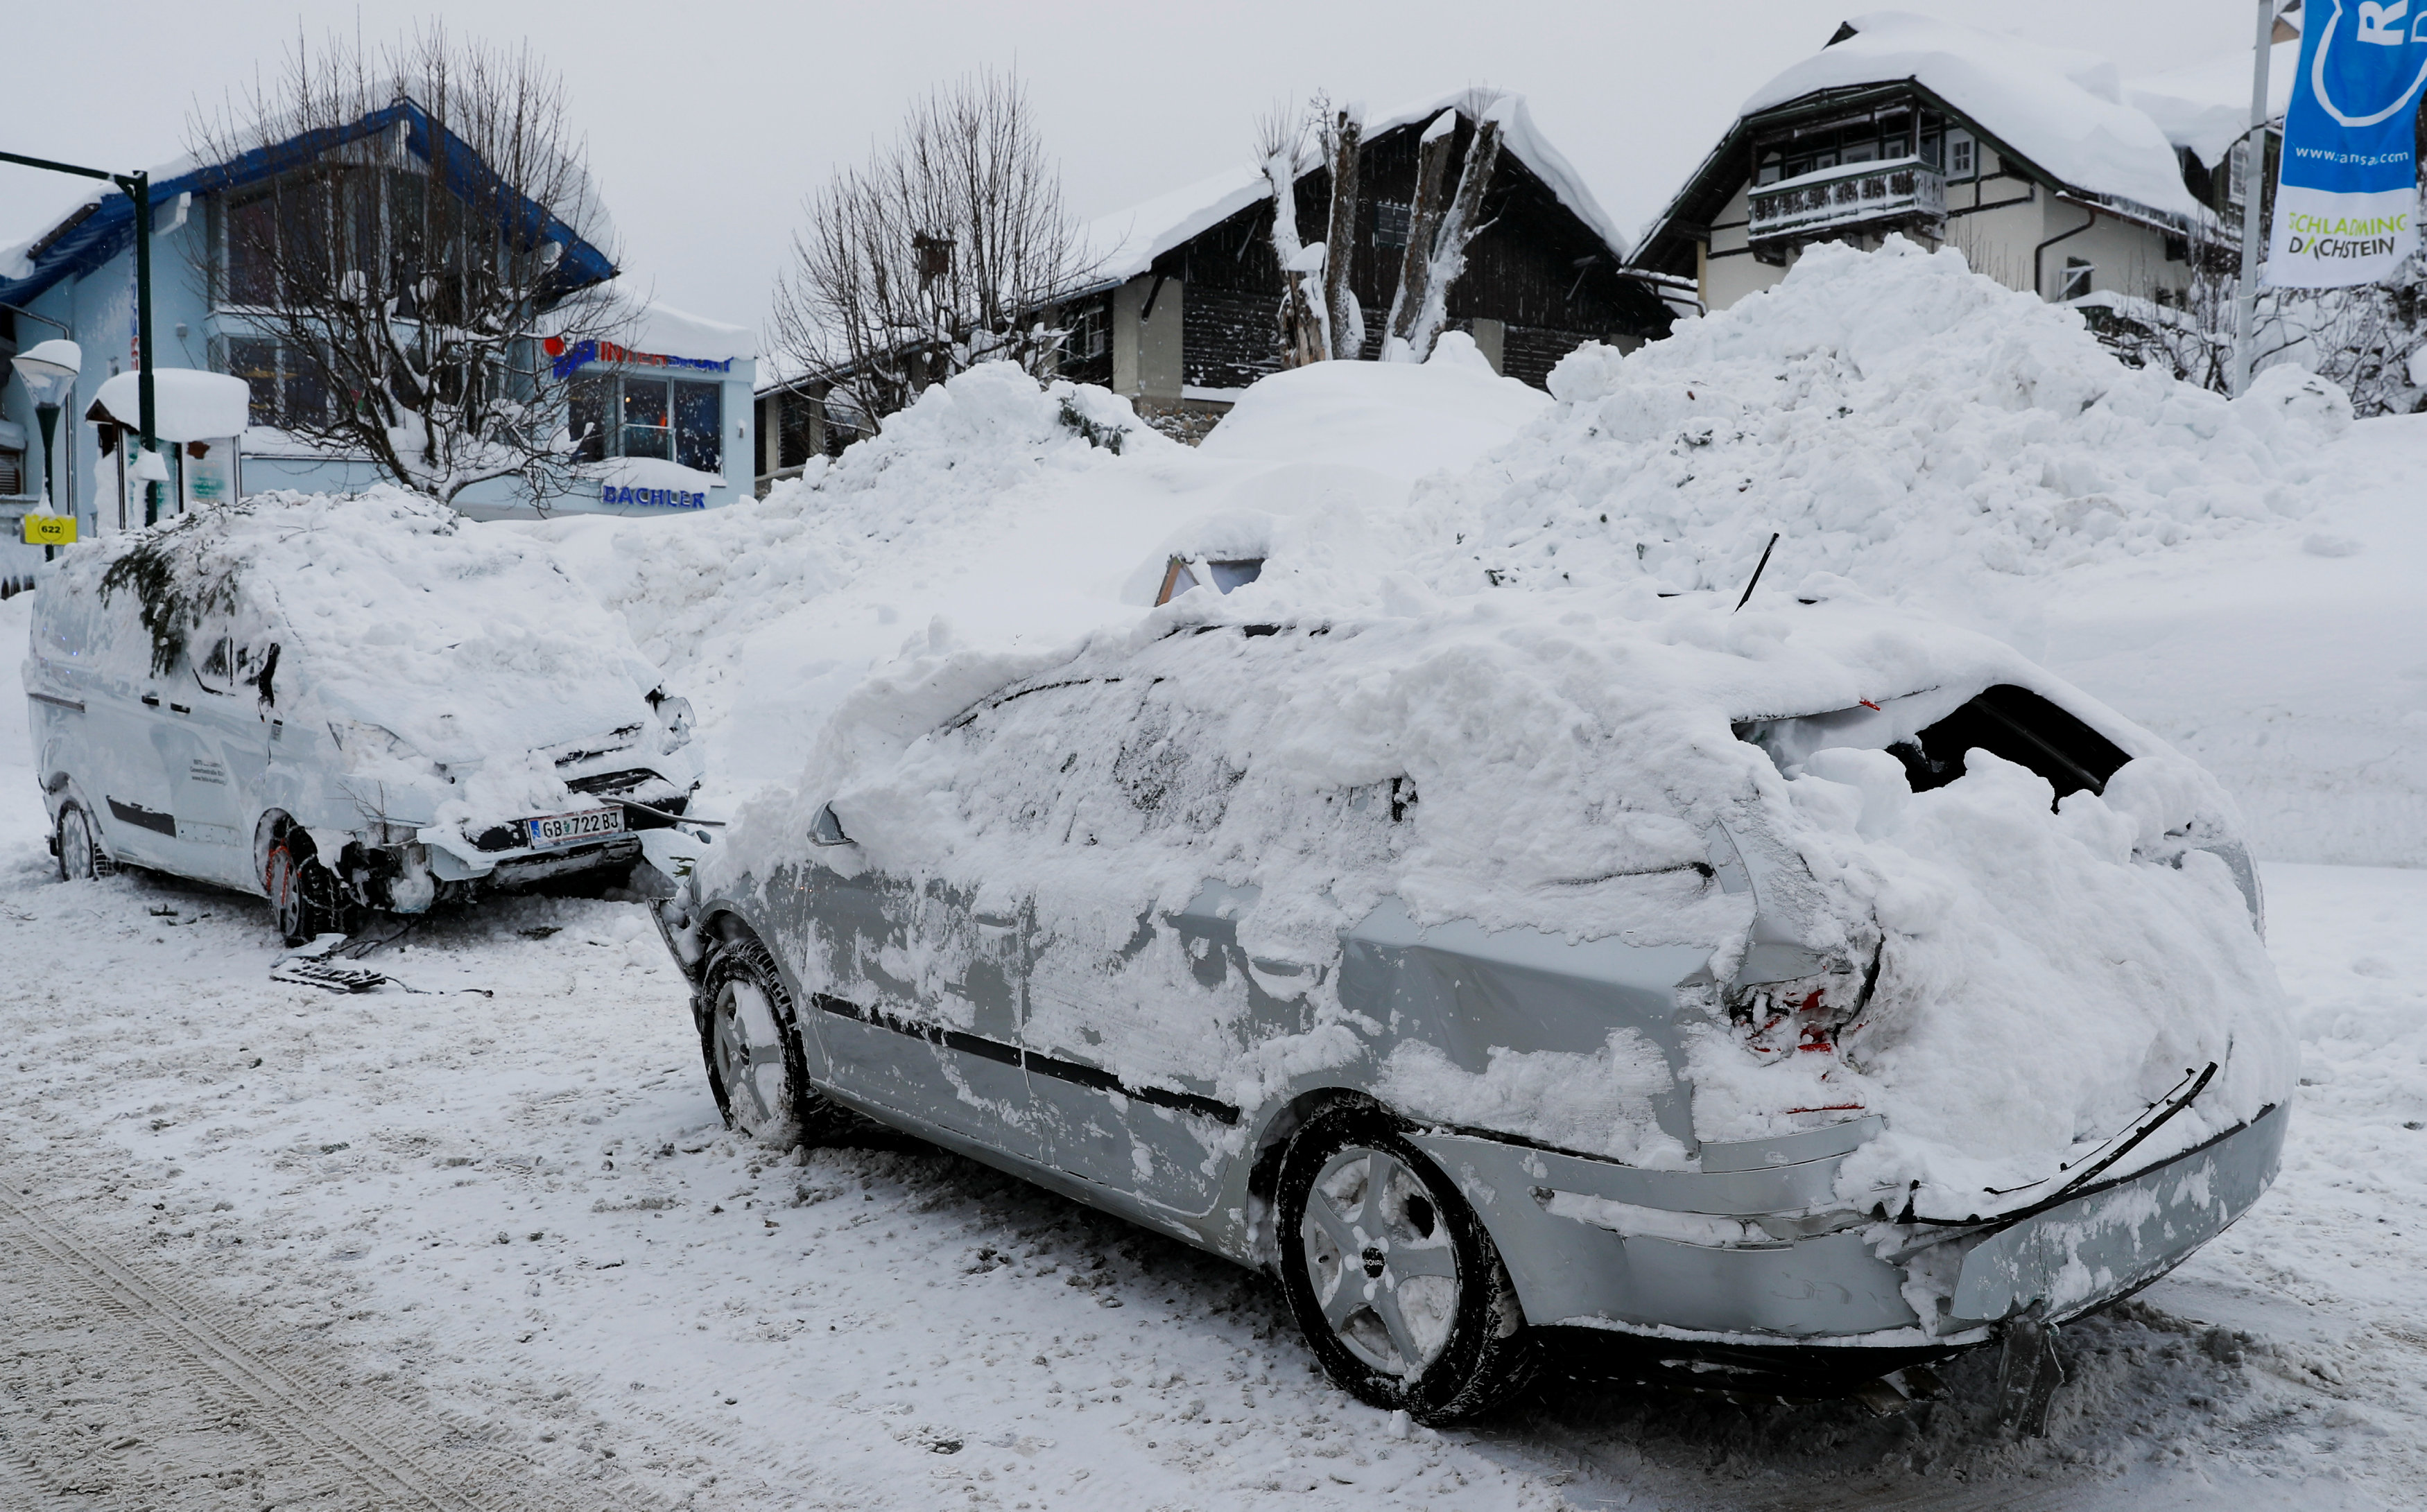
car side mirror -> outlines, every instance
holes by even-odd
[[[844,832],[830,804],[822,806],[811,825],[808,837],[813,844],[823,846],[850,845],[855,843]]]

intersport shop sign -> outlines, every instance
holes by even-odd
[[[2427,0],[2310,0],[2300,53],[2299,73],[2288,110],[2265,283],[2280,287],[2334,287],[2376,282],[2389,276],[2416,247],[2419,192],[2413,137],[2422,84],[2427,84]]]

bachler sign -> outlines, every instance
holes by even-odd
[[[2418,185],[2413,136],[2422,83],[2427,85],[2427,0],[2309,0],[2294,90],[2288,109],[2265,282],[2277,286],[2331,287],[2371,283],[2389,276],[2417,246]]]
[[[602,489],[602,502],[608,504],[643,505],[685,509],[700,509],[706,506],[706,493],[669,489],[658,489],[609,484]]]
[[[549,336],[543,341],[543,349],[552,360],[553,376],[560,381],[594,362],[643,366],[660,366],[725,373],[731,372],[733,359],[703,359],[637,351],[610,341],[589,339],[569,347],[561,337]]]

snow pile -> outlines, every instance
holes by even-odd
[[[358,773],[386,767],[426,777],[425,757],[464,771],[462,819],[537,812],[565,794],[540,749],[611,732],[642,718],[659,675],[610,612],[560,569],[541,545],[467,522],[432,499],[383,486],[354,498],[279,493],[193,512],[151,529],[106,537],[68,553],[41,584],[33,642],[38,654],[84,656],[116,677],[179,676],[225,635],[239,658],[230,675],[256,676],[273,642],[279,649],[269,690],[279,718],[302,728],[332,724]]]
[[[510,527],[546,539],[577,576],[627,618],[638,641],[697,706],[712,756],[708,799],[718,805],[762,783],[794,781],[829,712],[869,672],[944,619],[947,638],[1007,647],[1055,647],[1105,625],[1128,626],[1153,602],[1171,555],[1266,558],[1271,577],[1323,577],[1336,593],[1360,593],[1412,548],[1405,506],[1412,480],[1435,468],[1461,468],[1510,437],[1547,402],[1524,385],[1459,365],[1454,350],[1423,366],[1330,363],[1260,383],[1197,451],[1145,428],[1125,400],[1098,388],[1035,382],[1009,365],[985,365],[930,390],[875,436],[750,500],[695,517],[624,520],[584,517]]]
[[[1260,892],[1237,924],[1250,958],[1324,964],[1341,934],[1398,899],[1417,921],[1703,950],[1718,982],[1733,981],[1761,917],[1846,984],[1879,961],[1869,1005],[1830,1055],[1767,1055],[1713,1001],[1688,1044],[1699,1137],[1745,1140],[1796,1128],[1799,1110],[1856,1107],[1888,1114],[1898,1137],[1865,1172],[1963,1188],[2038,1179],[2080,1141],[2105,1138],[2198,1063],[2228,1067],[2165,1149],[2232,1126],[2285,1095],[2283,1000],[2226,866],[2179,838],[2220,830],[2230,805],[2206,775],[2121,719],[2108,724],[2133,756],[2101,798],[2077,793],[2058,808],[2045,780],[1984,755],[1953,785],[1916,796],[1885,753],[1833,751],[1828,771],[1782,771],[1730,726],[1764,712],[1831,709],[1930,688],[1953,702],[1994,681],[2066,691],[1995,641],[1865,603],[1832,603],[1735,615],[1710,599],[1662,600],[1652,590],[1411,599],[1404,613],[1346,616],[1286,579],[1172,606],[1057,654],[932,642],[861,685],[838,709],[796,792],[751,806],[711,865],[723,875],[782,865],[827,800],[860,850],[823,861],[950,883],[1000,908],[1033,899],[1041,938],[1037,965],[1093,1055],[1143,1082],[1198,1077],[1249,1107],[1295,1075],[1363,1053],[1333,999],[1311,1028],[1239,1057],[1223,1024],[1155,1010],[1135,976],[1106,972],[1143,910],[1177,911],[1210,880]],[[1497,1081],[1393,1060],[1385,1074],[1412,1114],[1458,1120],[1489,1100],[1511,1131],[1640,1163],[1676,1163],[1686,1152],[1651,1125],[1637,1046],[1492,1068]],[[1708,864],[1718,829],[1754,863],[1754,896],[1727,893]]]
[[[1599,345],[1579,349],[1551,375],[1557,407],[1482,468],[1435,486],[1427,507],[1456,545],[1434,556],[1430,574],[1445,585],[1654,580],[1672,590],[1732,589],[1745,582],[1773,529],[1784,534],[1768,580],[1788,586],[1819,570],[1877,591],[1962,607],[1988,573],[2023,576],[2156,552],[2306,510],[2322,446],[2351,425],[2349,404],[2332,385],[2288,367],[2271,369],[2237,402],[2114,361],[2072,313],[1972,274],[1952,248],[1931,253],[1894,236],[1874,254],[1833,244],[1810,249],[1777,287],[1624,356]]]

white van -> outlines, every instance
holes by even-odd
[[[74,548],[41,577],[24,671],[37,764],[61,877],[91,876],[126,863],[265,895],[290,943],[347,926],[365,909],[417,915],[441,901],[570,874],[627,870],[639,854],[635,830],[672,825],[683,816],[702,770],[685,700],[667,695],[620,621],[562,575],[537,542],[506,529],[469,524],[428,498],[385,489],[362,497],[261,496]]]

